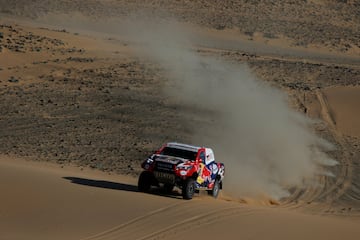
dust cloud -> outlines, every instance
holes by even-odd
[[[222,59],[198,53],[194,47],[192,39],[195,33],[190,31],[186,25],[180,24],[168,17],[156,18],[145,13],[139,13],[126,20],[110,19],[92,22],[83,16],[72,15],[62,26],[73,27],[77,29],[97,31],[109,34],[120,34],[122,39],[128,40],[134,48],[138,56],[159,63],[167,74],[168,82],[162,91],[171,99],[178,104],[198,110],[195,117],[186,123],[193,129],[193,144],[213,147],[217,161],[225,162],[226,174],[224,184],[224,191],[229,195],[236,198],[267,198],[280,199],[289,195],[288,189],[292,187],[304,188],[311,184],[315,186],[314,178],[319,175],[331,176],[332,172],[324,171],[323,166],[331,166],[337,163],[325,154],[334,148],[331,144],[315,135],[312,129],[312,121],[289,107],[287,97],[285,93],[258,79],[246,64],[233,63]],[[58,22],[64,16],[52,15],[45,18],[47,22]]]
[[[225,192],[234,197],[264,197],[278,199],[289,195],[288,188],[293,187],[304,187],[317,175],[321,173],[319,165],[333,165],[337,162],[327,157],[325,152],[332,149],[332,145],[314,134],[311,127],[312,123],[309,119],[293,110],[288,105],[287,96],[279,90],[258,79],[245,64],[237,64],[199,54],[194,50],[191,41],[192,36],[185,27],[174,22],[154,23],[132,19],[123,26],[133,41],[138,43],[137,52],[142,56],[159,62],[168,74],[169,83],[164,91],[168,96],[182,104],[199,109],[199,117],[204,117],[203,122],[195,121],[188,122],[194,130],[194,138],[193,143],[200,145],[206,145],[214,148],[217,161],[223,161],[226,166],[226,173],[224,187]]]

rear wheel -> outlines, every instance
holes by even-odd
[[[220,182],[217,178],[214,183],[213,189],[208,191],[209,192],[207,193],[215,198],[217,198],[220,190]]]
[[[140,175],[138,181],[138,190],[142,192],[149,192],[149,190],[150,190],[153,177],[151,173],[147,171],[143,171]]]
[[[192,199],[195,191],[195,183],[194,179],[190,178],[188,179],[184,182],[184,184],[182,188],[182,194],[183,198],[188,200]]]

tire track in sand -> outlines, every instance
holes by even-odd
[[[141,216],[106,231],[84,239],[85,240],[101,240],[124,239],[135,239],[139,240],[150,239],[167,239],[176,234],[184,230],[189,229],[199,228],[205,225],[209,225],[227,218],[236,214],[251,214],[255,209],[246,209],[238,204],[230,206],[228,205],[208,204],[204,201],[200,199],[192,199],[194,200],[171,205],[167,207],[161,208],[147,214]],[[215,218],[211,216],[217,216]]]
[[[324,213],[334,213],[333,206],[341,202],[341,199],[344,195],[353,202],[358,200],[360,196],[360,192],[351,190],[357,184],[352,174],[356,173],[353,164],[354,159],[351,156],[351,149],[349,148],[349,144],[342,133],[337,130],[335,119],[332,115],[331,110],[326,98],[321,90],[316,90],[316,96],[321,108],[321,117],[336,140],[338,145],[338,150],[341,151],[341,157],[337,159],[338,165],[334,167],[335,177],[323,175],[318,177],[318,185],[304,190],[300,189],[294,192],[290,198],[285,201],[284,206],[292,208],[300,208],[304,207],[309,210],[320,211]]]
[[[238,206],[239,207],[233,207],[223,208],[211,211],[207,213],[197,215],[176,223],[165,228],[155,232],[149,235],[144,236],[137,240],[154,239],[171,239],[172,236],[176,235],[181,234],[190,230],[192,231],[198,229],[203,229],[204,226],[210,226],[215,223],[220,222],[232,216],[241,214],[242,216],[251,215],[254,210],[247,209],[247,210],[242,209]]]
[[[182,205],[188,203],[186,202],[181,202],[183,203],[178,203],[170,205],[166,207],[160,208],[150,212],[144,215],[142,215],[131,220],[114,227],[89,237],[84,238],[81,240],[90,240],[107,239],[106,237],[118,232],[130,225],[135,224],[138,222],[143,221],[152,217],[152,216],[160,214],[169,210],[170,209],[176,208]]]

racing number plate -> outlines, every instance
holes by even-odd
[[[155,171],[154,174],[155,177],[161,182],[169,182],[171,183],[175,182],[175,175],[173,174],[168,173],[160,172]]]

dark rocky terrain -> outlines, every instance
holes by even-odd
[[[289,38],[295,46],[301,46],[316,45],[343,52],[351,52],[354,48],[359,53],[360,43],[360,2],[356,0],[349,1],[323,0],[307,0],[295,1],[291,0],[277,1],[220,0],[210,1],[199,0],[193,1],[179,1],[175,0],[165,1],[154,0],[138,1],[108,0],[104,1],[90,0],[85,3],[79,0],[71,1],[51,1],[37,0],[33,1],[19,0],[14,1],[0,0],[0,13],[36,18],[50,13],[54,14],[68,13],[70,8],[72,12],[77,12],[96,19],[102,19],[112,17],[127,17],[135,13],[142,12],[150,17],[153,15],[165,18],[175,18],[181,21],[217,29],[238,28],[240,32],[252,37],[258,32],[268,39],[283,37]]]

